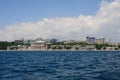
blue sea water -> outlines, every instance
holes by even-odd
[[[0,80],[120,80],[120,51],[0,51]]]

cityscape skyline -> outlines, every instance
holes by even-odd
[[[0,8],[1,12],[0,21],[1,22],[0,27],[0,34],[2,34],[2,36],[0,38],[1,41],[9,41],[13,40],[18,39],[21,37],[23,37],[27,39],[38,38],[36,37],[49,38],[66,39],[75,39],[81,40],[85,39],[86,36],[100,37],[104,37],[108,40],[107,41],[109,40],[113,42],[120,42],[120,25],[119,21],[120,17],[120,1],[118,0],[96,0],[92,1],[86,0],[77,0],[75,1],[71,0],[67,1],[67,0],[56,1],[54,0],[50,1],[46,0],[42,0],[38,1],[39,0],[32,1],[34,0],[30,1],[26,0],[27,1],[20,0],[22,1],[11,0],[13,1],[5,0],[6,1],[1,0],[0,3]]]

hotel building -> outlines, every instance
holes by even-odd
[[[98,38],[100,39],[96,39],[96,43],[99,44],[105,44],[105,38]]]

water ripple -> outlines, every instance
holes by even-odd
[[[7,51],[8,52],[2,51],[0,53],[0,80],[119,80],[120,78],[120,52],[118,51],[78,51],[64,51],[60,52],[54,51],[49,52],[47,51],[31,51],[33,52],[27,51],[15,51],[11,52]]]

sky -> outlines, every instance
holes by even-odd
[[[99,8],[99,4],[101,0],[93,0],[93,2],[92,2],[89,0],[0,0],[0,17],[1,21],[0,19],[1,24],[0,27],[2,27],[6,25],[15,23],[24,22],[33,22],[41,20],[44,18],[48,18],[61,17],[76,17],[80,14],[89,15],[89,14],[94,15],[98,8]]]
[[[69,39],[81,40],[85,39],[86,36],[94,36],[97,38],[101,37],[105,37],[107,40],[111,39],[111,41],[116,42],[120,42],[120,22],[119,24],[120,16],[120,0],[0,0],[0,34],[2,35],[0,38],[1,41],[11,41],[17,39],[23,38],[27,39],[31,39],[40,37],[45,38],[57,38],[62,40]]]

